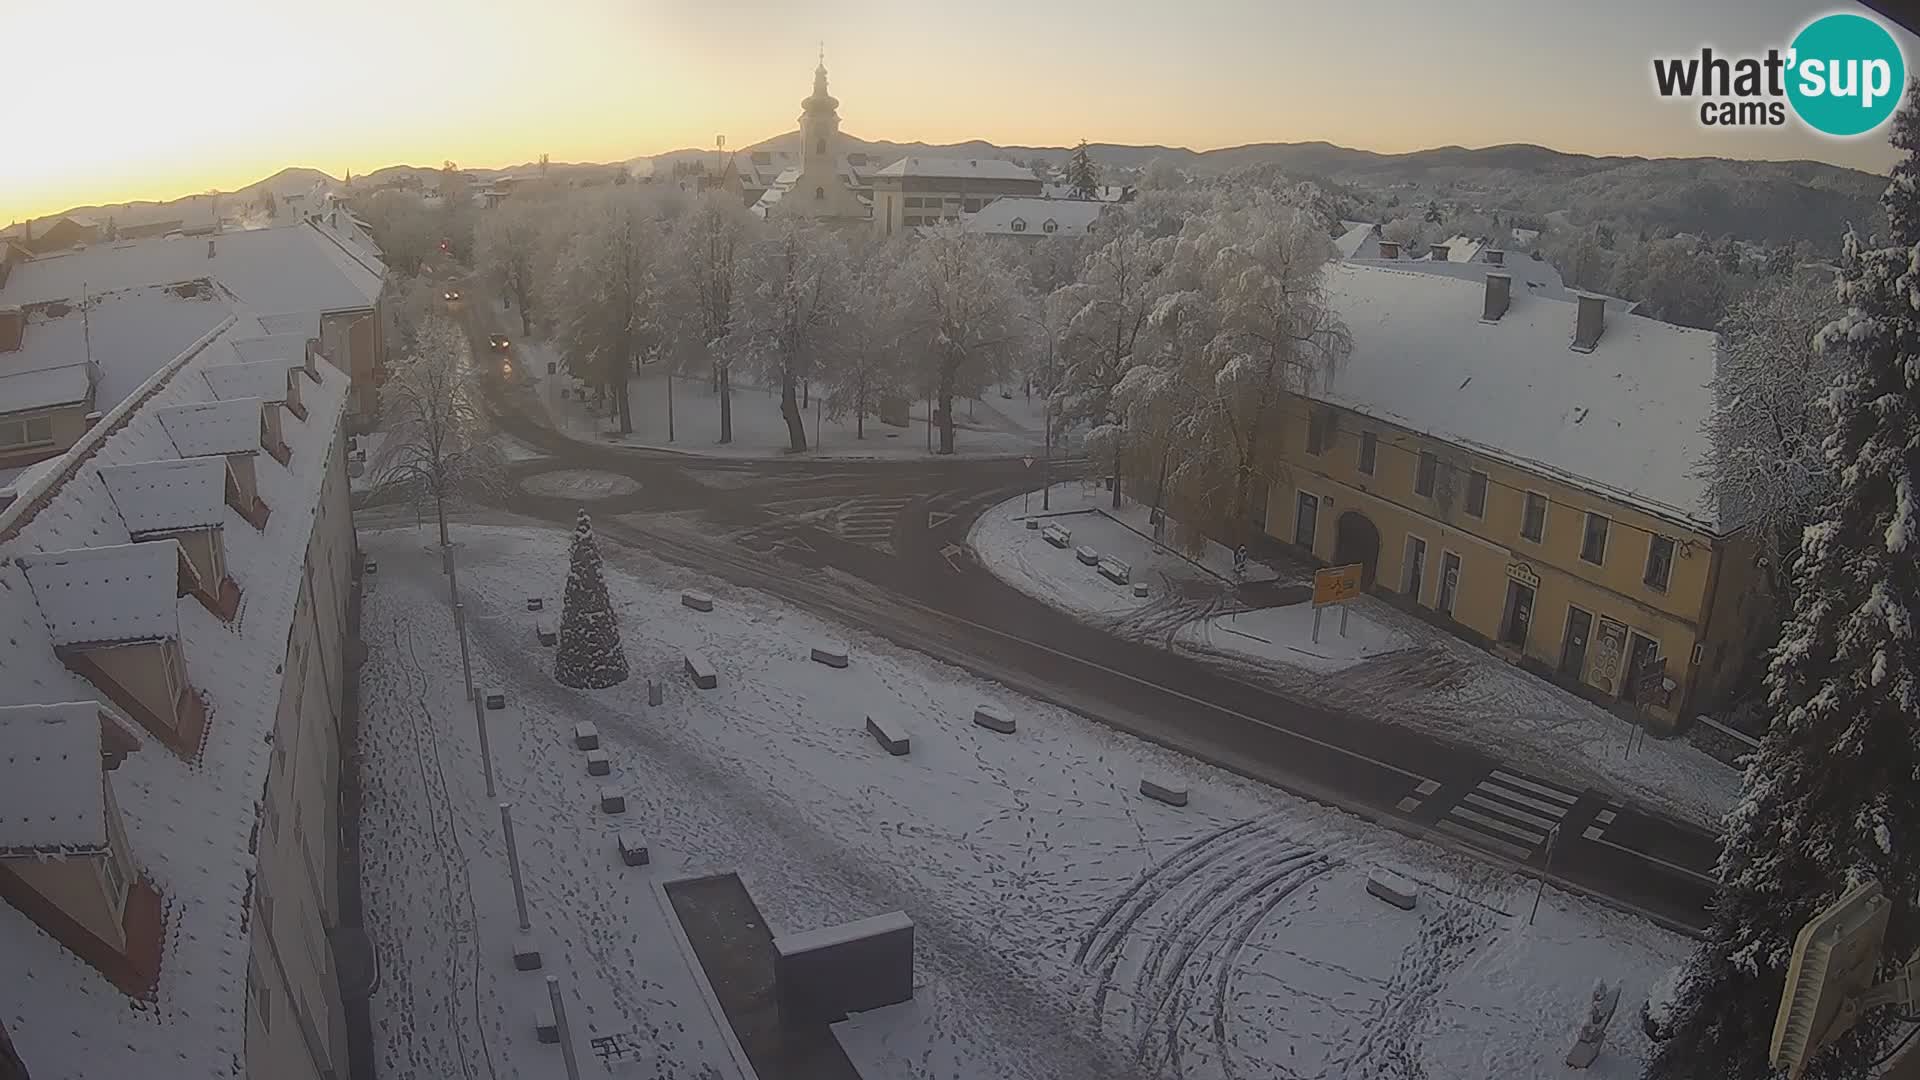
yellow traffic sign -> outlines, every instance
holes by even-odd
[[[1363,567],[1361,563],[1317,570],[1314,577],[1313,606],[1320,607],[1347,602],[1357,597],[1361,590]]]

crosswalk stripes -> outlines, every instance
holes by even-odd
[[[1474,845],[1503,853],[1519,861],[1531,858],[1579,798],[1579,794],[1495,768],[1438,821],[1438,829]]]
[[[834,533],[856,544],[883,545],[890,541],[893,533],[895,520],[903,508],[914,501],[914,496],[895,497],[861,496],[844,503],[831,515]]]

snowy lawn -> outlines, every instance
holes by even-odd
[[[549,678],[552,653],[535,645],[527,595],[542,594],[555,618],[569,535],[561,530],[460,527],[461,588],[471,617],[477,684],[506,688],[508,709],[488,714],[501,798],[515,803],[517,838],[547,967],[544,973],[515,972],[508,952],[516,928],[494,801],[483,793],[472,709],[460,697],[459,653],[435,559],[405,530],[362,533],[368,554],[380,560],[375,590],[367,597],[363,632],[370,655],[361,676],[367,920],[385,965],[372,1008],[384,1077],[557,1076],[560,1056],[531,1027],[545,972],[561,974],[569,990],[569,1016],[588,1076],[713,1077],[739,1075],[648,884],[684,874],[738,871],[777,932],[800,931],[893,909],[917,921],[916,1000],[855,1018],[840,1028],[869,1077],[1072,1078],[1175,1072],[1185,1076],[1540,1076],[1559,1072],[1586,995],[1597,976],[1624,987],[1617,1019],[1595,1075],[1636,1076],[1647,1047],[1632,1020],[1652,979],[1685,954],[1686,943],[1667,932],[1548,890],[1536,925],[1527,926],[1533,886],[1477,861],[1376,828],[1140,742],[759,595],[607,547],[607,578],[634,672],[631,681],[606,691],[576,692]],[[604,816],[571,735],[577,722],[596,723],[628,810]],[[1389,907],[1363,893],[1366,872],[1378,864],[1423,884],[1412,912]],[[862,730],[866,715],[886,715],[910,726],[912,754],[891,758]],[[652,844],[653,866],[621,866],[613,849],[618,829],[640,829]],[[720,686],[695,691],[681,673],[682,654],[695,648],[716,662]],[[1137,794],[1142,776],[1187,784],[1193,801],[1183,810]],[[822,637],[851,644],[852,665],[843,671],[810,662],[808,647]],[[1011,736],[993,734],[970,723],[983,702],[1018,720]],[[627,1059],[609,1067],[588,1046],[588,1039],[620,1039]],[[717,602],[710,614],[680,606],[680,589],[707,591]],[[665,679],[665,705],[646,706],[647,677]]]
[[[1111,494],[1077,482],[1055,486],[1051,502],[1074,539],[1150,567],[1154,588],[1144,601],[1074,561],[1073,549],[1054,549],[1024,523],[1025,510],[1040,514],[1038,497],[1010,499],[981,515],[967,538],[981,564],[1011,586],[1061,609],[1127,634],[1164,641],[1232,662],[1285,691],[1338,702],[1352,711],[1472,745],[1498,744],[1510,763],[1531,772],[1639,801],[1713,831],[1739,794],[1740,774],[1686,741],[1649,739],[1631,744],[1631,723],[1372,596],[1353,603],[1347,642],[1339,639],[1337,610],[1324,614],[1320,643],[1312,643],[1310,605],[1233,614],[1226,581],[1187,563],[1188,575],[1147,537],[1119,527],[1122,520],[1147,533],[1147,508],[1127,503],[1113,520],[1104,506]],[[1231,554],[1215,543],[1200,562],[1231,567]],[[1252,563],[1248,580],[1274,575]],[[1103,506],[1100,516],[1071,511],[1095,504]]]
[[[613,425],[579,396],[578,383],[570,376],[545,374],[546,362],[555,358],[546,345],[530,342],[515,345],[555,426],[578,439],[717,456],[771,457],[788,455],[789,436],[778,389],[736,384],[732,393],[733,443],[720,445],[718,396],[704,377],[673,378],[673,439],[669,440],[667,377],[649,368],[629,382],[634,432],[618,439],[603,438]],[[913,406],[907,427],[891,427],[869,416],[861,439],[852,418],[827,419],[812,406],[802,409],[810,456],[838,458],[924,457],[929,455],[925,402]],[[970,419],[967,401],[956,401],[955,454],[961,456],[1004,457],[1041,453],[1044,428],[1029,425],[1012,404],[995,396],[981,401]]]

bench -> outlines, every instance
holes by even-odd
[[[1124,561],[1110,557],[1100,559],[1098,566],[1098,572],[1104,577],[1117,584],[1125,585],[1129,583],[1130,575],[1130,566]]]
[[[1075,557],[1080,563],[1090,566],[1097,566],[1102,558],[1096,550],[1089,546],[1082,545],[1075,549]]]
[[[625,865],[632,866],[648,865],[650,861],[650,852],[644,837],[636,831],[624,831],[618,834],[618,842],[621,859]]]
[[[626,812],[626,797],[624,791],[614,785],[606,785],[599,788],[599,799],[602,812],[611,814]]]
[[[843,643],[828,641],[823,641],[813,645],[811,649],[811,660],[835,668],[847,668],[849,661],[848,647]]]
[[[531,596],[526,599],[526,610],[530,612],[539,612],[543,610],[544,606],[544,601],[543,597]]]
[[[1049,524],[1042,529],[1041,533],[1044,540],[1051,545],[1057,548],[1064,549],[1071,545],[1071,531],[1056,524]]]
[[[1148,584],[1143,583],[1133,583],[1132,588],[1132,595],[1137,598],[1146,598],[1149,594]]]
[[[514,938],[513,955],[515,969],[521,971],[537,970],[541,968],[543,961],[539,947],[530,934],[520,933]]]
[[[1140,785],[1140,794],[1172,806],[1183,807],[1188,804],[1188,790],[1186,786],[1169,780],[1157,780],[1150,778],[1142,778]]]
[[[869,715],[866,719],[866,731],[892,756],[904,756],[910,752],[911,734],[896,722],[889,719]]]
[[[558,1026],[549,1002],[543,1001],[534,1007],[534,1020],[538,1042],[544,1044],[557,1044],[559,1040]]]
[[[1025,521],[1025,528],[1029,530],[1038,530],[1041,526],[1038,518],[1027,518]]]
[[[535,620],[536,639],[542,647],[552,647],[557,645],[557,631],[550,617],[543,615]]]
[[[1418,885],[1399,875],[1383,869],[1375,868],[1369,872],[1366,887],[1368,893],[1402,910],[1412,910],[1416,905],[1418,897]]]
[[[574,732],[574,739],[577,750],[591,750],[599,748],[600,740],[596,725],[590,722],[580,722],[575,725]]]
[[[504,691],[500,689],[489,689],[484,696],[484,702],[486,710],[502,710],[505,706],[505,698]]]
[[[605,750],[595,749],[587,751],[585,756],[588,774],[594,776],[605,776],[610,774],[611,764],[610,756]]]
[[[714,602],[711,596],[702,592],[691,590],[682,592],[681,602],[684,607],[701,612],[711,612],[714,608]]]
[[[685,669],[698,689],[713,689],[717,687],[717,671],[712,664],[703,654],[696,652],[688,652],[684,658]]]
[[[1016,721],[992,707],[982,705],[974,709],[973,720],[975,725],[1000,734],[1013,734],[1016,729]]]

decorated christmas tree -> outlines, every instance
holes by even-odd
[[[583,509],[578,512],[572,545],[556,654],[555,677],[562,685],[584,689],[598,689],[615,685],[628,679],[629,669],[602,571],[602,563],[589,514]]]

